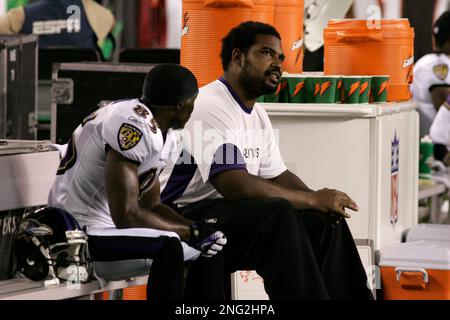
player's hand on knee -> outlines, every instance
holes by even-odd
[[[203,222],[196,222],[191,225],[191,238],[188,244],[202,252],[202,257],[211,257],[215,255],[223,249],[223,247],[227,242],[225,235],[220,231],[216,230],[208,224]]]
[[[350,214],[345,211],[345,207],[358,212],[359,209],[356,203],[345,193],[337,190],[324,188],[313,193],[313,198],[312,207],[320,211],[327,212],[334,212],[339,214],[346,218],[350,218]]]

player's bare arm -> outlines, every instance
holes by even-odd
[[[446,99],[449,94],[450,96],[450,86],[436,86],[432,88],[430,92],[432,101],[435,107],[437,111]]]
[[[355,211],[359,210],[355,202],[347,195],[340,191],[332,189],[322,189],[314,192],[302,191],[284,187],[273,182],[250,174],[244,170],[229,170],[221,173],[212,178],[211,181],[214,186],[226,199],[233,200],[252,198],[270,198],[277,197],[286,199],[297,209],[315,209],[324,212],[337,213],[347,218],[351,216],[344,209],[348,208]],[[240,188],[235,188],[237,184]]]
[[[110,150],[107,155],[105,171],[105,185],[111,216],[113,221],[118,228],[140,228],[145,227],[168,231],[173,231],[177,233],[183,241],[190,241],[190,224],[193,222],[184,218],[168,207],[160,203],[159,183],[156,179],[154,186],[139,200],[140,190],[137,169],[137,165],[124,157],[114,150]]]
[[[303,191],[308,192],[313,192],[299,177],[290,171],[286,169],[283,173],[276,177],[269,180],[280,186],[291,189]]]

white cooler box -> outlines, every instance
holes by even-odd
[[[0,195],[0,211],[4,211],[21,208],[46,205],[49,191],[56,176],[56,172],[60,161],[60,155],[58,151],[51,151],[51,142],[45,141],[0,140],[0,180],[2,184]]]
[[[443,241],[450,241],[450,225],[438,224],[420,224],[411,228],[406,237],[406,242],[410,242],[420,240]]]
[[[354,238],[358,240],[371,240],[375,251],[382,250],[387,246],[400,243],[403,230],[413,227],[418,221],[418,190],[419,122],[415,101],[411,100],[399,103],[373,104],[285,104],[267,103],[263,104],[278,135],[281,154],[288,168],[297,175],[310,187],[315,190],[325,187],[338,189],[348,194],[358,204],[360,211],[347,220]]]
[[[390,246],[384,249],[381,255],[380,263],[383,298],[387,300],[450,300],[450,242],[444,241],[419,240]]]

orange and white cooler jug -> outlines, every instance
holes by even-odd
[[[280,34],[282,39],[282,45],[286,58],[283,64],[283,71],[286,71],[290,73],[300,73],[304,70],[302,69],[303,59],[303,47],[304,43],[303,32],[304,0],[275,0],[273,23],[274,26]]]
[[[390,75],[387,101],[405,101],[411,98],[409,86],[413,79],[414,45],[414,31],[407,19],[396,19],[392,20],[382,19],[378,25],[366,20],[342,19],[330,20],[324,31],[324,73],[336,75]]]
[[[420,240],[394,245],[383,249],[380,257],[381,281],[383,294],[383,298],[387,300],[450,300],[450,242],[446,241],[438,241]]]
[[[220,56],[221,45],[221,41],[232,28],[245,21],[250,20],[273,24],[274,0],[183,0],[182,7],[182,29],[180,59],[180,64],[190,69],[197,78],[199,87],[217,79],[223,72]]]

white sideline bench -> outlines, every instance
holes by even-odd
[[[68,285],[67,283],[63,282],[57,285],[44,286],[44,281],[33,281],[26,278],[16,278],[0,281],[0,300],[52,300],[73,299],[98,293],[147,284],[148,276],[141,276],[120,281],[111,281],[101,286],[99,281],[95,279],[88,283],[76,285]]]

